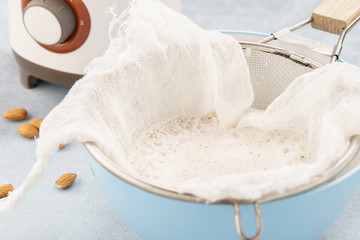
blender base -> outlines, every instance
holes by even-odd
[[[17,62],[19,66],[20,72],[20,81],[24,88],[30,89],[36,87],[38,80],[40,80],[48,82],[67,87],[72,87],[75,82],[79,79],[83,77],[83,75],[69,73],[47,68],[29,61],[22,57],[13,50],[13,53]]]

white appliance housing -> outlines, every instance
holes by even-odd
[[[21,72],[20,80],[24,87],[29,88],[35,87],[38,79],[66,86],[72,86],[76,80],[83,76],[83,69],[93,58],[101,56],[109,45],[108,27],[112,18],[111,14],[106,13],[106,9],[115,3],[118,9],[123,10],[128,6],[129,0],[8,0],[9,14],[10,43]],[[164,3],[175,10],[180,11],[180,0],[164,0]],[[58,43],[64,36],[67,37],[65,41]],[[86,33],[80,31],[87,28]],[[77,46],[73,46],[74,41]]]

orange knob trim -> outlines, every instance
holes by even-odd
[[[68,39],[63,42],[56,45],[48,46],[50,45],[44,45],[39,43],[42,47],[52,52],[61,53],[66,53],[71,52],[77,49],[82,46],[88,37],[90,32],[91,24],[90,16],[88,11],[84,3],[80,0],[65,0],[69,5],[72,9],[75,15],[76,19],[76,27],[74,32]],[[22,0],[22,9],[23,11],[31,0]]]

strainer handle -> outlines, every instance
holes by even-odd
[[[256,215],[257,231],[257,232],[254,236],[250,237],[246,236],[243,231],[241,220],[240,212],[238,203],[233,204],[235,213],[235,221],[237,232],[240,238],[244,240],[258,240],[262,234],[263,230],[263,226],[261,213],[259,203],[257,202],[255,202],[253,203]]]
[[[293,31],[306,25],[310,23],[313,28],[340,35],[337,43],[333,49],[331,56],[331,62],[335,62],[339,58],[343,45],[344,40],[346,35],[360,20],[360,0],[324,0],[313,12],[311,17],[305,20],[290,27],[282,29],[269,35],[269,36],[257,42],[260,43],[266,43],[270,41],[278,38],[278,36],[285,34],[290,31]]]
[[[312,17],[311,26],[316,29],[339,35],[341,35],[344,29],[346,29],[360,14],[360,0],[324,0],[312,13]]]
[[[339,58],[342,48],[345,37],[348,32],[359,22],[360,18],[360,0],[325,0],[313,11],[311,19],[311,27],[328,32],[340,35],[340,36],[332,54],[331,62],[335,62]]]

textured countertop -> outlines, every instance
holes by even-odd
[[[87,160],[83,146],[78,141],[70,144],[64,149],[55,154],[49,163],[48,167],[39,183],[28,191],[20,203],[12,212],[0,213],[0,239],[110,239],[125,239],[134,240],[139,238],[115,212],[97,185]],[[182,0],[182,13],[190,17],[194,22],[207,29],[228,29],[254,31],[268,33],[293,24],[310,16],[311,12],[321,1],[317,0],[214,0],[210,1],[202,0]],[[35,89],[27,90],[22,87],[18,79],[19,71],[11,51],[8,36],[8,21],[7,0],[0,0],[0,112],[17,107],[25,107],[29,113],[28,119],[45,117],[49,111],[59,103],[67,93],[69,89],[42,82]],[[34,140],[25,139],[17,133],[17,126],[23,122],[10,122],[0,117],[0,184],[12,183],[17,188],[27,175],[36,159],[35,154],[36,144]],[[319,239],[360,239],[360,191],[332,225]],[[360,26],[357,26],[346,39],[342,56],[347,62],[360,66]],[[67,172],[74,172],[78,174],[78,178],[72,187],[64,191],[57,189],[53,184],[59,176]],[[336,40],[335,36],[320,33],[308,28],[300,31],[305,35],[331,42]]]

